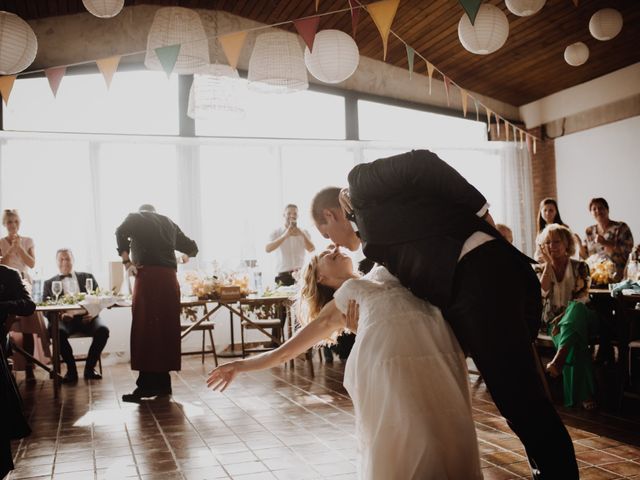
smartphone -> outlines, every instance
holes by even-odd
[[[297,228],[297,222],[296,220],[292,220],[290,223],[291,227],[296,228]]]

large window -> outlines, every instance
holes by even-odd
[[[63,78],[56,97],[52,93],[46,78],[16,79],[8,106],[3,109],[4,130],[24,131],[100,133],[177,135],[179,131],[178,102],[178,81],[175,75],[168,79],[163,72],[132,71],[115,74],[109,90],[101,74],[68,75]]]

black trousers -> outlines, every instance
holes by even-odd
[[[87,336],[91,336],[93,339],[87,355],[87,359],[85,365],[85,370],[91,370],[95,367],[108,340],[109,336],[109,328],[97,317],[88,322],[84,322],[81,315],[78,315],[69,320],[59,322],[60,353],[69,370],[76,370],[76,363],[74,357],[72,348],[69,341],[69,337],[77,332]],[[49,330],[51,335],[51,328]]]
[[[139,390],[149,393],[162,393],[166,394],[171,393],[171,378],[169,372],[146,372],[140,371],[136,384]]]
[[[541,320],[542,301],[539,282],[530,265],[504,248],[498,241],[491,241],[473,250],[462,259],[456,268],[453,290],[454,296],[450,305],[443,313],[456,335],[463,349],[470,354],[479,370],[496,405],[524,446],[537,479],[579,479],[573,444],[569,435],[554,407],[545,392],[532,349],[532,341],[536,337]]]
[[[292,271],[287,271],[289,272],[280,272],[275,278],[275,280],[276,284],[280,284],[284,286],[291,286],[295,284],[295,280],[293,276]]]

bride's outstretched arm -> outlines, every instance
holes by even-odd
[[[224,390],[238,373],[270,368],[286,362],[304,352],[324,339],[329,337],[333,331],[345,326],[345,318],[336,306],[334,300],[325,305],[316,319],[304,327],[294,336],[277,349],[239,361],[235,361],[218,367],[211,372],[207,380],[207,385],[215,390],[219,389]]]

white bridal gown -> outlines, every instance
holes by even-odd
[[[457,341],[439,309],[415,297],[383,267],[377,266],[365,278],[348,280],[336,292],[334,298],[339,309],[345,313],[349,299],[356,300],[361,308],[357,336],[345,368],[344,384],[354,403],[359,451],[359,478],[369,480],[482,479],[476,434],[471,412],[471,403],[465,359]]]

